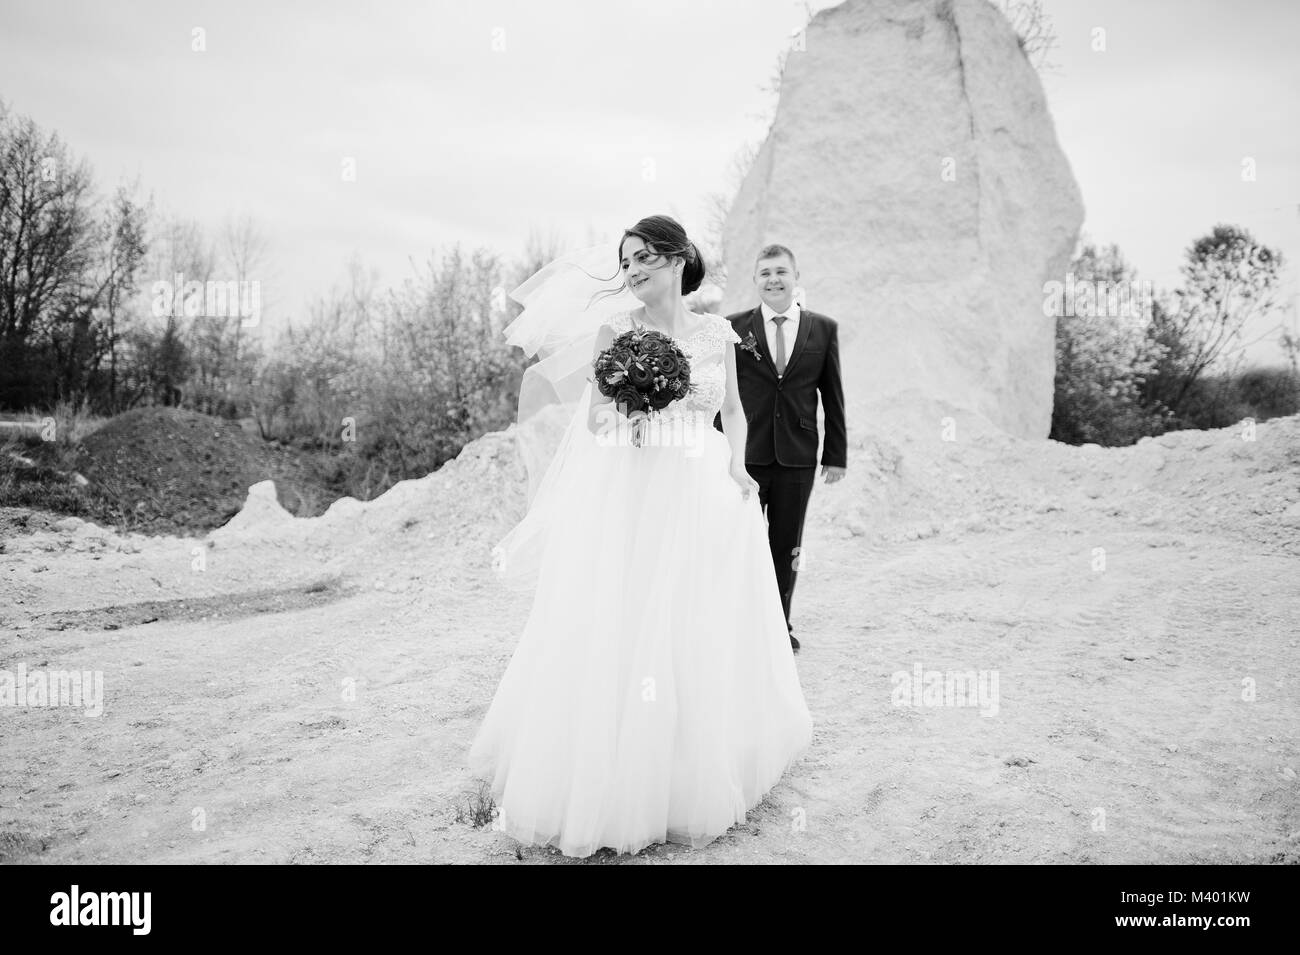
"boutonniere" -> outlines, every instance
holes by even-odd
[[[751,353],[758,360],[762,359],[761,353],[757,350],[757,340],[752,330],[748,334],[745,340],[739,343],[739,347]]]

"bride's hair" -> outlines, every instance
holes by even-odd
[[[652,252],[668,257],[680,257],[684,259],[681,294],[685,296],[697,290],[701,285],[706,273],[706,266],[697,246],[688,237],[683,227],[673,218],[663,215],[654,215],[642,219],[633,226],[625,230],[619,242],[618,251],[619,269],[613,278],[617,278],[621,267],[623,245],[628,237],[635,236],[641,239]],[[616,294],[621,288],[597,294]]]

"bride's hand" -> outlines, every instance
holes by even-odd
[[[752,494],[758,494],[758,484],[750,475],[743,463],[733,461],[730,467],[731,476],[741,488],[743,500],[748,500]]]

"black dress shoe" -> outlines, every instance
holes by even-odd
[[[800,649],[800,645],[799,641],[795,637],[791,631],[790,635],[790,641],[793,652],[797,653]]]

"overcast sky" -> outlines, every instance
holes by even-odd
[[[704,227],[708,194],[730,188],[728,169],[742,144],[759,140],[774,101],[765,90],[780,51],[804,19],[803,4],[782,0],[404,0],[400,2],[120,2],[0,0],[0,95],[14,111],[55,132],[93,165],[102,191],[136,176],[166,210],[216,228],[227,215],[251,214],[269,238],[274,289],[264,294],[282,313],[300,315],[306,301],[341,281],[345,263],[355,252],[395,285],[432,251],[456,241],[517,255],[530,229],[554,230],[575,246],[612,235],[649,212],[670,212],[696,231]],[[1100,242],[1116,241],[1144,277],[1173,286],[1186,244],[1221,221],[1245,226],[1296,262],[1300,255],[1300,53],[1300,3],[1293,0],[1044,0],[1059,43],[1044,79],[1058,135],[1084,195],[1087,234]],[[356,157],[356,182],[342,181],[341,157]],[[1242,158],[1254,157],[1258,181],[1241,182]],[[1092,30],[1106,28],[1107,52],[1092,51]],[[194,29],[203,29],[205,52],[192,51]],[[653,180],[642,175],[647,158],[655,164]]]

